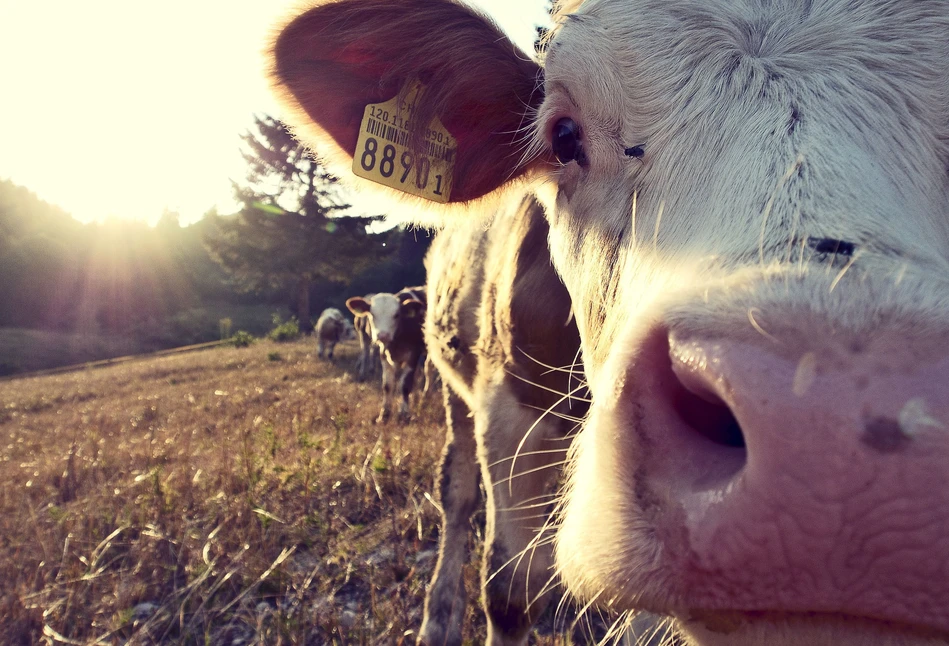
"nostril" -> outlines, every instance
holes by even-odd
[[[713,386],[708,380],[707,367],[708,361],[702,346],[691,346],[687,344],[682,344],[670,351],[671,399],[674,410],[683,422],[700,435],[718,445],[735,448],[745,448],[745,439],[738,421],[726,403],[716,394]]]
[[[733,409],[729,386],[719,368],[713,344],[701,340],[689,341],[673,338],[667,329],[658,328],[643,341],[641,351],[634,365],[635,374],[641,375],[638,388],[632,398],[639,403],[644,413],[631,410],[631,415],[643,414],[643,432],[652,455],[650,469],[657,482],[663,482],[674,491],[706,492],[711,490],[722,491],[745,471],[750,457],[745,435],[738,420],[743,418],[740,411]]]
[[[744,436],[737,420],[728,407],[721,399],[705,389],[690,390],[681,380],[677,380],[676,388],[672,395],[674,409],[682,421],[702,436],[719,445],[736,448],[745,448]]]

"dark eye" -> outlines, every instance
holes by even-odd
[[[563,165],[575,160],[583,166],[585,160],[580,135],[580,128],[572,118],[560,118],[553,127],[551,145],[553,153]]]

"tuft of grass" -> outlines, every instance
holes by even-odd
[[[273,314],[273,320],[274,328],[268,334],[268,338],[276,342],[288,342],[297,340],[300,335],[299,325],[296,319],[292,317],[286,321],[282,321],[279,314]]]
[[[276,362],[282,361],[283,359],[282,355],[276,351],[268,352],[267,357],[269,361]]]
[[[243,347],[247,347],[254,343],[255,339],[250,333],[240,330],[228,339],[229,344],[239,348]]]

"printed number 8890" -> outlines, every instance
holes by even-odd
[[[368,137],[365,142],[365,146],[361,156],[360,163],[365,172],[371,172],[379,161],[378,171],[385,178],[391,178],[396,169],[395,165],[396,149],[392,144],[387,144],[383,147],[381,157],[377,158],[379,143],[374,137]],[[404,184],[412,169],[415,168],[415,186],[422,191],[427,188],[431,167],[430,160],[426,157],[419,156],[417,164],[414,156],[411,152],[406,151],[401,154],[399,162],[403,170],[399,179],[400,183]],[[442,195],[441,191],[443,178],[441,174],[435,174],[436,186],[433,193],[437,195]]]

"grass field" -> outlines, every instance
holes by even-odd
[[[379,404],[378,383],[360,384],[353,381],[354,344],[339,346],[335,365],[317,360],[313,341],[288,344],[259,342],[247,348],[221,348],[81,372],[0,382],[0,642],[12,644],[60,643],[73,644],[410,644],[421,622],[424,591],[435,562],[438,514],[434,502],[433,476],[444,436],[440,395],[421,403],[411,424],[374,426]],[[465,571],[470,601],[465,631],[472,645],[484,640],[484,620],[478,607],[477,559]],[[546,644],[586,643],[587,628],[574,627],[573,639],[557,635],[552,627],[572,623],[560,615],[542,621],[531,643]],[[472,552],[480,553],[476,518]]]

